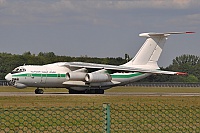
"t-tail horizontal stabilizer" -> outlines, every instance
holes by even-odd
[[[139,36],[144,37],[158,36],[168,36],[172,34],[192,34],[196,32],[192,32],[188,31],[189,32],[173,32],[159,33],[152,33],[154,32],[150,33],[143,33],[139,34]]]
[[[191,34],[196,32],[192,32],[188,31],[189,32],[175,32],[157,33],[152,33],[154,32],[147,33],[143,33],[139,34],[139,36],[144,37],[146,37],[146,40],[140,49],[132,60],[121,66],[123,66],[138,68],[155,69],[159,69],[159,67],[157,63],[161,54],[165,43],[169,35],[170,36],[172,34]]]

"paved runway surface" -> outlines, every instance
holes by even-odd
[[[36,94],[33,92],[0,92],[0,96],[81,96],[79,95],[86,96],[93,96],[97,95],[114,96],[124,95],[131,96],[200,96],[200,93],[155,93],[157,92],[153,93],[144,92],[146,93],[140,92],[105,92],[105,94],[69,94],[65,92],[47,92],[43,94]]]

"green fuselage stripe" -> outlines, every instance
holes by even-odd
[[[38,73],[40,74],[36,73],[24,73],[22,74],[13,74],[13,77],[47,77],[51,78],[60,77],[65,78],[66,76],[66,74],[55,74],[57,73],[52,74]],[[111,74],[111,77],[114,78],[132,78],[133,77],[142,75],[142,73],[137,72],[139,73],[135,73],[127,74],[129,73],[121,74]]]
[[[142,73],[134,73],[130,74],[120,74],[116,75],[118,74],[111,75],[112,78],[132,78],[133,77],[142,75]]]
[[[16,74],[12,76],[15,77],[53,77],[51,78],[56,77],[66,77],[66,75],[64,74],[48,74],[40,73],[42,74],[31,73],[28,73],[24,74]]]

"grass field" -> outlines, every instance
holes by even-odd
[[[43,96],[40,95],[36,96],[1,96],[0,99],[0,107],[43,107],[41,106],[49,107],[60,106],[64,107],[71,106],[79,106],[98,105],[102,105],[103,103],[120,104],[124,104],[128,103],[133,104],[137,103],[152,104],[160,104],[158,103],[167,104],[171,104],[179,106],[200,106],[200,97],[196,96],[197,97],[193,97],[165,96],[135,96],[127,95],[117,96],[95,95],[70,95],[66,96],[62,95],[58,96]],[[165,92],[184,93],[188,92],[193,93],[200,93],[200,88],[166,88],[140,87],[116,87],[105,91],[108,92]],[[19,89],[18,89],[11,87],[0,87],[0,93],[3,92],[32,92],[34,93],[35,88]],[[65,89],[58,89],[52,88],[54,89],[46,89],[43,91],[48,92],[69,92]]]
[[[164,92],[181,93],[200,93],[200,88],[195,88],[195,87],[193,88],[189,87],[183,88],[185,87],[176,87],[178,88],[170,87],[132,87],[128,86],[130,87],[114,87],[110,89],[106,90],[106,92]],[[13,87],[5,86],[1,86],[0,88],[0,92],[34,92],[36,88],[30,87],[23,89],[18,89]],[[43,90],[46,92],[68,92],[68,90],[64,88],[48,88]]]
[[[102,109],[102,104],[107,103],[111,104],[111,132],[200,132],[199,110],[200,104],[200,96],[194,96],[192,97],[188,96],[184,97],[172,96],[152,96],[116,95],[111,96],[105,95],[71,95],[66,94],[62,95],[50,96],[45,95],[27,96],[0,96],[0,114],[1,119],[0,122],[0,132],[84,132],[104,132],[105,124],[104,117],[105,119],[105,113]],[[200,88],[157,88],[149,87],[151,88],[143,87],[118,87],[105,91],[108,92],[156,92],[193,93],[200,93]],[[30,92],[34,93],[35,88],[30,88],[18,90],[12,87],[0,87],[0,92]],[[69,92],[65,89],[45,89],[44,92]]]

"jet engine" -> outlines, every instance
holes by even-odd
[[[97,73],[88,73],[87,75],[86,73],[85,80],[85,81],[90,83],[105,82],[110,82],[112,79],[110,75],[109,74]]]
[[[80,72],[68,72],[70,73],[66,73],[66,79],[69,81],[85,81],[85,79],[86,73]]]

